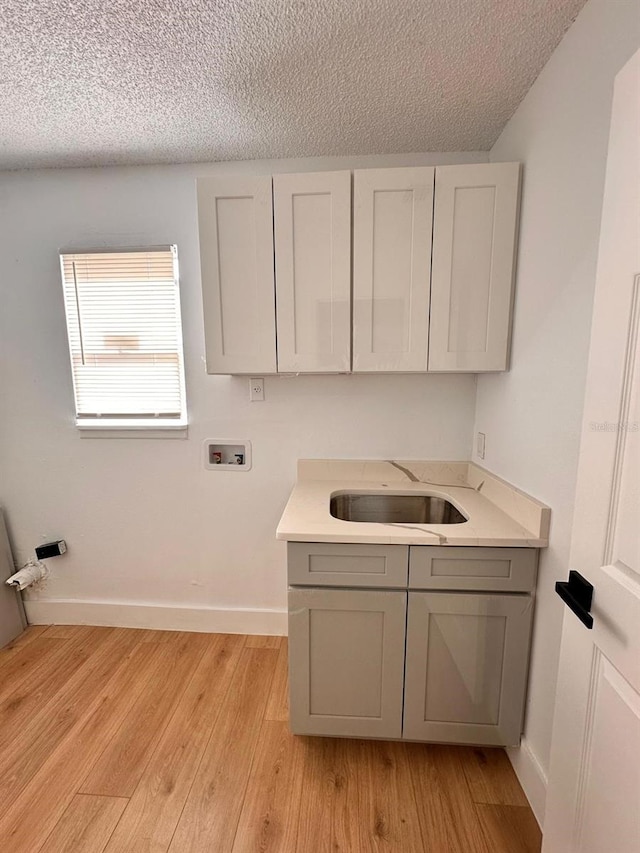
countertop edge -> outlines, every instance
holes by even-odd
[[[433,541],[427,541],[428,531],[423,535],[404,535],[400,532],[394,537],[372,534],[367,535],[359,534],[335,534],[319,533],[315,534],[311,531],[303,534],[277,530],[276,539],[280,541],[293,542],[323,542],[341,544],[356,544],[419,545],[427,547],[439,546],[444,547],[465,547],[544,548],[548,547],[548,540],[532,537],[527,539],[513,538],[497,538],[461,537],[454,542],[441,541],[436,534],[431,534]]]

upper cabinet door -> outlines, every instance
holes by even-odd
[[[276,373],[275,308],[273,254],[272,180],[270,176],[245,177],[201,178],[197,180],[199,232],[205,328],[207,373]]]
[[[519,163],[499,163],[437,167],[436,181],[432,273],[429,369],[435,371],[455,371],[464,372],[499,371],[507,369],[519,190]]]
[[[407,372],[427,370],[429,320],[431,247],[433,210],[434,167],[362,170],[354,172],[354,253],[353,372]]]
[[[274,197],[278,363],[278,372],[348,372],[350,368],[351,179],[350,172],[315,173],[275,175],[273,179]]]

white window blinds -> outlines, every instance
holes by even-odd
[[[77,418],[148,419],[169,418],[183,420],[185,415],[184,377],[176,246],[146,250],[126,250],[83,253],[61,253],[61,265]]]

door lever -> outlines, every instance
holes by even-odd
[[[593,625],[593,618],[589,611],[591,609],[593,593],[593,586],[580,574],[576,571],[569,571],[569,578],[568,582],[556,582],[555,587],[556,592],[580,620],[588,629],[592,629]]]

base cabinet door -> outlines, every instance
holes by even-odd
[[[407,643],[403,738],[412,740],[508,746],[519,745],[522,726],[533,603],[531,596],[481,593],[420,593],[408,595]]]
[[[399,591],[306,588],[289,590],[289,627],[290,727],[295,734],[385,738],[400,738],[402,734],[402,707],[407,593]]]

